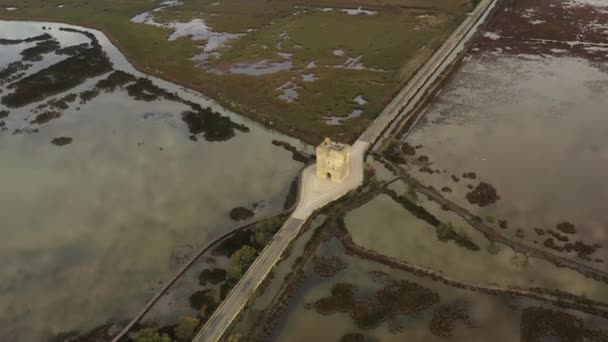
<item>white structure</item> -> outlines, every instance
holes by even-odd
[[[324,179],[328,179],[334,182],[342,183],[349,175],[350,153],[350,145],[339,143],[331,141],[331,139],[327,138],[316,148],[316,158],[317,156],[316,171],[317,177]]]

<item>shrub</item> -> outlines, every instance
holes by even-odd
[[[162,335],[156,330],[158,329],[150,328],[146,328],[148,329],[143,329],[139,331],[136,339],[134,340],[137,342],[172,342],[171,338],[166,334],[162,334]]]
[[[198,326],[200,322],[199,319],[192,317],[181,317],[177,326],[175,330],[175,334],[177,338],[181,341],[190,341],[194,334],[195,330]]]

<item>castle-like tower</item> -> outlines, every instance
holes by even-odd
[[[316,171],[317,177],[331,180],[332,181],[340,183],[349,176],[350,152],[350,145],[339,143],[331,141],[331,139],[327,138],[316,149],[316,159],[317,157]]]

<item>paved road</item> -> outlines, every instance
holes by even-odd
[[[277,263],[280,257],[298,233],[302,225],[313,212],[358,187],[363,182],[363,166],[364,156],[371,144],[375,142],[389,125],[402,113],[404,108],[424,92],[439,75],[442,68],[451,62],[450,57],[460,47],[464,46],[464,41],[472,36],[476,27],[483,21],[497,0],[482,0],[475,9],[434,54],[366,130],[351,148],[350,176],[341,184],[319,179],[315,175],[315,164],[303,170],[299,201],[295,211],[264,250],[193,340],[197,342],[214,342],[220,339],[244,307],[251,296]]]
[[[401,114],[407,115],[418,102],[433,83],[441,74],[446,67],[453,62],[455,58],[471,38],[493,8],[498,0],[481,0],[477,7],[471,12],[467,16],[457,28],[434,54],[413,77],[409,80],[407,84],[363,133],[358,139],[373,145],[385,129],[389,127],[394,120]]]
[[[296,218],[290,217],[273,239],[262,252],[239,282],[234,288],[195,338],[194,341],[217,341],[244,307],[250,297],[272,269],[288,245],[297,235],[304,221]]]
[[[315,210],[324,206],[330,202],[339,198],[353,189],[357,188],[363,182],[363,157],[368,147],[368,143],[358,142],[351,147],[351,153],[350,176],[342,183],[336,183],[316,177],[316,165],[311,165],[303,171],[298,205],[294,212],[259,256],[216,311],[193,341],[216,341],[220,339],[224,332],[244,307],[250,297],[272,269],[291,242],[298,234],[300,229],[305,221]]]

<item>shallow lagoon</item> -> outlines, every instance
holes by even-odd
[[[329,277],[320,277],[307,264],[305,281],[288,303],[269,340],[276,341],[339,341],[346,334],[360,334],[365,336],[367,341],[506,341],[520,340],[521,328],[521,310],[532,306],[549,308],[555,310],[552,306],[541,304],[533,300],[490,295],[452,287],[429,279],[423,278],[354,256],[346,254],[336,239],[331,239],[320,248],[316,255],[325,256],[337,256],[345,262],[347,268]],[[372,300],[373,296],[383,285],[391,281],[406,281],[438,294],[438,302],[428,308],[409,314],[399,314],[381,323],[376,328],[366,329],[357,326],[350,315],[345,313],[321,314],[316,309],[306,306],[331,295],[331,288],[338,283],[348,283],[353,285],[359,300]],[[460,308],[461,312],[468,316],[465,320],[457,319],[451,323],[452,327],[451,333],[441,337],[431,329],[433,317],[440,306]],[[605,320],[588,315],[567,311],[586,322],[599,328],[604,326]],[[406,292],[405,296],[416,297],[416,293]],[[443,329],[439,329],[439,333],[448,333]]]
[[[256,216],[280,211],[290,184],[303,165],[291,159],[291,153],[270,143],[274,138],[304,148],[302,144],[227,111],[202,96],[158,79],[152,79],[155,84],[177,94],[182,98],[212,109],[249,128],[248,132],[235,131],[235,137],[222,142],[190,141],[188,129],[180,114],[189,107],[182,103],[158,99],[150,102],[136,101],[123,90],[101,94],[86,104],[73,101],[60,117],[42,125],[30,125],[36,103],[12,110],[5,120],[7,130],[0,133],[0,215],[2,219],[0,249],[3,266],[0,270],[0,335],[11,340],[39,340],[67,330],[86,330],[105,323],[128,319],[135,314],[156,289],[194,249],[206,244],[238,224],[230,220],[227,213],[235,206],[256,207]],[[58,27],[74,27],[61,24],[9,22],[1,21],[1,38],[26,38],[47,32],[57,38],[63,47],[82,43],[83,35],[76,33],[59,31]],[[116,68],[138,76],[144,76],[132,68],[116,48],[99,31],[94,33]],[[0,69],[19,59],[19,51],[32,43],[0,47]],[[67,57],[49,53],[27,71],[28,75]],[[51,98],[56,98],[90,89],[108,74],[85,81],[74,89]],[[70,136],[72,143],[64,146],[53,146],[51,139]],[[14,129],[37,128],[39,133],[13,135]],[[43,32],[42,26],[53,28]],[[10,92],[3,88],[2,96]]]
[[[498,219],[507,219],[510,227],[504,233],[514,238],[516,229],[522,229],[528,244],[537,238],[540,246],[547,236],[537,236],[533,228],[554,229],[558,223],[569,221],[576,226],[577,232],[574,238],[589,243],[598,243],[605,246],[608,239],[606,202],[608,191],[604,177],[608,172],[608,152],[605,139],[608,134],[607,107],[608,75],[602,67],[579,58],[567,57],[553,57],[503,56],[497,53],[484,53],[471,56],[450,80],[407,139],[411,146],[422,145],[416,155],[428,155],[432,169],[443,169],[448,172],[430,174],[422,172],[416,167],[412,169],[412,174],[438,189],[448,185],[452,190],[446,197],[482,217],[490,215]],[[468,185],[476,185],[481,181],[492,184],[501,198],[495,203],[482,208],[468,203],[465,197]],[[475,172],[478,179],[453,182],[451,175],[460,176],[466,172]],[[607,260],[608,250],[601,247],[592,257]],[[606,262],[593,261],[593,267],[606,269]]]

